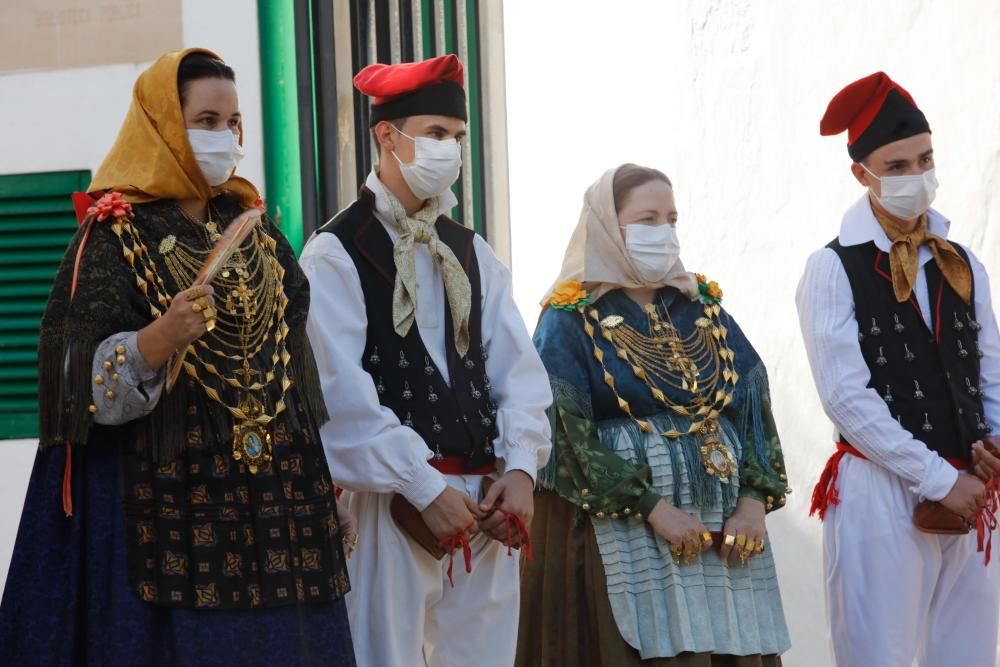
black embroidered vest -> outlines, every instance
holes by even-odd
[[[403,425],[413,428],[424,440],[437,459],[445,456],[461,458],[470,472],[494,461],[493,442],[497,435],[496,419],[497,409],[491,398],[490,381],[485,369],[487,354],[482,344],[481,279],[474,246],[475,233],[444,216],[439,217],[435,226],[439,239],[452,249],[470,279],[472,298],[469,326],[470,346],[467,357],[459,357],[454,347],[452,317],[446,301],[445,330],[449,384],[445,380],[424,345],[415,322],[405,337],[400,337],[393,328],[392,301],[396,274],[392,240],[374,214],[374,195],[366,188],[362,188],[359,199],[317,231],[336,234],[354,262],[360,276],[368,320],[367,339],[362,364],[376,386],[381,404],[393,410]]]
[[[969,458],[971,444],[988,432],[980,391],[980,353],[977,333],[981,327],[976,320],[974,297],[967,306],[947,283],[934,260],[925,264],[932,327],[928,329],[915,296],[900,304],[894,296],[888,252],[882,252],[873,242],[845,247],[835,240],[827,246],[837,253],[847,273],[853,294],[860,347],[871,374],[868,387],[875,390],[887,404],[891,414],[916,438],[943,457]],[[954,242],[953,246],[968,263],[968,255]]]

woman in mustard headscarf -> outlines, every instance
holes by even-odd
[[[96,199],[60,266],[43,319],[39,350],[40,443],[0,610],[0,664],[101,664],[355,664],[343,597],[349,589],[344,561],[354,537],[341,520],[317,428],[327,417],[305,328],[309,299],[308,284],[285,237],[262,213],[256,187],[233,173],[242,153],[242,132],[234,72],[210,51],[194,49],[163,55],[137,79],[131,106],[116,141],[88,191]],[[214,245],[234,219],[261,218],[209,285],[193,284]],[[170,358],[185,357],[181,379],[170,389],[165,381]]]

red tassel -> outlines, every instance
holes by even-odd
[[[62,499],[63,509],[66,517],[71,517],[73,513],[72,498],[71,473],[72,465],[72,445],[68,440],[66,443],[66,457],[64,469],[64,475],[62,485]]]
[[[829,506],[839,504],[839,491],[837,485],[840,463],[847,451],[838,445],[838,449],[829,459],[813,491],[809,517],[817,513],[821,522],[824,518]]]
[[[992,474],[986,485],[986,500],[984,505],[979,511],[976,518],[977,538],[977,552],[984,552],[984,566],[988,565],[991,559],[992,537],[992,532],[997,528],[998,522],[996,514],[1000,505],[1000,484]]]
[[[464,531],[459,534],[439,541],[439,546],[448,551],[449,559],[449,565],[447,570],[447,574],[451,587],[454,587],[453,573],[454,555],[455,551],[461,546],[465,563],[466,572],[471,574],[472,570],[471,557],[471,548],[467,532]]]
[[[505,518],[506,530],[506,542],[508,550],[508,556],[513,556],[511,536],[512,526],[516,532],[518,545],[524,552],[527,562],[532,562],[533,558],[532,553],[530,534],[524,521],[517,515],[500,510],[503,514]]]

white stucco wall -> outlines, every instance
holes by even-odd
[[[727,304],[766,361],[793,491],[788,507],[768,518],[794,647],[784,661],[790,667],[821,667],[832,664],[825,625],[819,521],[807,519],[809,493],[831,451],[831,426],[819,406],[801,341],[792,297],[807,256],[836,236],[842,213],[863,192],[849,174],[846,137],[820,138],[817,126],[829,100],[843,85],[882,68],[909,89],[928,117],[933,130],[940,190],[935,206],[953,220],[952,237],[972,248],[1000,281],[1000,45],[995,36],[1000,6],[989,0],[846,0],[834,3],[815,0],[719,0],[531,2],[505,2],[514,285],[516,298],[530,326],[537,319],[537,302],[557,275],[567,239],[577,220],[584,190],[606,169],[627,161],[659,167],[674,180],[681,218],[679,233],[687,266],[721,282]]]

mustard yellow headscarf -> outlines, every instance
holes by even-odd
[[[183,58],[193,53],[200,53],[222,61],[215,53],[202,48],[193,48],[164,54],[139,76],[133,89],[133,99],[115,142],[88,188],[88,193],[99,194],[110,190],[121,192],[129,202],[140,203],[163,199],[193,199],[208,200],[224,191],[233,194],[245,206],[253,206],[260,196],[253,183],[235,175],[218,187],[209,186],[203,175],[188,141],[177,85],[178,68]],[[239,126],[241,145],[243,125]]]

